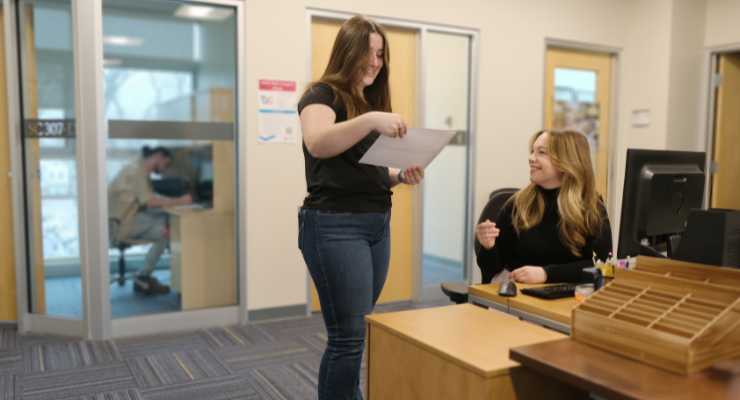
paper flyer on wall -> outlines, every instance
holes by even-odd
[[[407,134],[402,138],[392,138],[381,135],[360,160],[360,163],[403,169],[417,165],[426,169],[430,164],[456,134],[456,130],[442,130],[419,128],[409,128]]]
[[[297,113],[295,108],[297,100],[296,93],[296,81],[275,80],[267,79],[259,79],[259,116],[258,120],[259,132],[259,143],[293,143],[297,142]]]

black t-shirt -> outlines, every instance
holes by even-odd
[[[303,148],[308,195],[304,200],[303,209],[323,209],[361,213],[374,212],[385,212],[391,210],[391,184],[387,168],[358,163],[359,161],[381,134],[376,131],[372,131],[360,141],[342,153],[326,159],[315,158],[309,153],[304,140]],[[348,121],[346,107],[334,105],[335,96],[330,86],[321,83],[314,86],[304,97],[298,106],[298,114],[307,106],[313,104],[322,104],[331,108],[336,114],[335,123]]]
[[[611,228],[606,210],[600,201],[599,206],[603,221],[602,231],[596,235],[588,237],[579,257],[575,256],[559,237],[558,226],[560,219],[557,203],[560,189],[545,189],[537,186],[545,202],[545,210],[539,224],[518,234],[512,224],[513,203],[509,203],[501,210],[496,221],[496,227],[501,230],[494,246],[489,250],[481,247],[477,254],[477,263],[481,270],[484,283],[490,283],[491,279],[505,268],[512,271],[526,265],[543,267],[547,274],[547,283],[572,282],[580,282],[582,269],[593,266],[592,256],[595,251],[597,259],[606,260],[612,250]]]

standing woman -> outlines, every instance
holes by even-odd
[[[298,106],[303,136],[303,148],[308,195],[299,214],[299,247],[316,286],[328,335],[328,343],[320,365],[318,389],[318,399],[362,399],[359,383],[362,354],[365,346],[366,329],[364,316],[370,314],[381,292],[387,275],[390,257],[391,188],[399,183],[418,184],[424,177],[423,168],[416,166],[402,171],[359,163],[360,159],[381,134],[401,140],[408,130],[402,115],[392,114],[389,84],[389,51],[386,33],[378,23],[364,16],[355,16],[343,24],[335,41],[327,68],[322,77],[308,87]]]

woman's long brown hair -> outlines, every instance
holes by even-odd
[[[342,25],[334,43],[327,68],[322,76],[318,81],[312,82],[302,96],[301,100],[316,84],[325,83],[333,89],[335,96],[335,104],[346,108],[349,120],[371,110],[376,111],[391,112],[391,104],[389,84],[389,66],[390,54],[387,36],[383,28],[375,21],[363,15],[358,15],[348,20]],[[364,88],[364,93],[358,93],[356,88],[364,73],[369,63],[369,58],[376,56],[370,53],[370,33],[378,33],[383,38],[383,66],[374,80],[373,84]]]
[[[603,217],[599,206],[600,200],[597,191],[588,142],[584,135],[576,131],[564,130],[544,130],[535,133],[530,142],[530,155],[533,150],[534,143],[541,134],[548,133],[546,151],[554,168],[564,174],[563,180],[557,200],[558,211],[560,216],[558,231],[561,240],[575,255],[580,257],[582,248],[586,243],[586,237],[600,234],[603,227]],[[544,213],[545,202],[535,183],[531,184],[517,192],[509,201],[513,202],[512,223],[518,234],[539,224]]]

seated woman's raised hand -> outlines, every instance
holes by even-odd
[[[495,244],[496,239],[499,235],[500,231],[496,226],[497,225],[489,220],[486,221],[478,225],[476,229],[476,236],[478,240],[485,249],[490,250]]]

